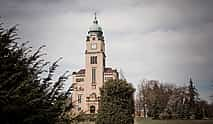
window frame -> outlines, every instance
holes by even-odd
[[[82,97],[83,95],[82,94],[78,94],[77,98],[78,97],[77,99],[78,103],[82,103]]]
[[[90,64],[97,64],[97,56],[90,56]]]
[[[96,68],[93,67],[92,70],[92,83],[94,84],[96,81]]]

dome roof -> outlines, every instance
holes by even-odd
[[[89,28],[89,32],[94,31],[102,31],[102,27],[101,29],[100,25],[96,24],[92,24]]]
[[[102,32],[102,28],[101,27],[98,23],[98,21],[96,17],[96,13],[93,21],[93,23],[89,28],[89,32]]]

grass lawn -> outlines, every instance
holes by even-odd
[[[135,120],[135,124],[213,124],[213,120],[145,120],[137,118]]]
[[[135,120],[135,124],[213,124],[213,120],[144,120],[140,118],[136,118]],[[78,123],[81,124],[96,124],[93,122],[80,122],[82,123]]]

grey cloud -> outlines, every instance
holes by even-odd
[[[160,0],[156,1],[152,0],[106,0],[108,1],[92,0],[88,1],[82,0],[64,0],[60,1],[56,0],[2,0],[0,6],[0,15],[10,24],[20,24],[20,35],[23,36],[23,40],[31,40],[34,47],[38,47],[43,44],[47,44],[48,59],[55,60],[62,55],[64,57],[60,70],[68,70],[75,71],[76,69],[84,67],[84,59],[85,39],[89,25],[91,24],[93,12],[97,11],[100,24],[103,28],[106,41],[107,59],[107,65],[120,68],[124,71],[125,75],[130,82],[138,83],[143,78],[164,80],[169,82],[182,83],[187,81],[188,75],[197,80],[212,80],[213,60],[213,34],[213,15],[212,0]]]

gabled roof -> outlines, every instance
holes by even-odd
[[[107,67],[105,68],[104,69],[104,73],[110,73],[117,72],[117,70],[115,69],[109,68],[111,67]],[[85,74],[86,69],[85,71],[85,69],[81,69],[77,72],[73,72],[72,74],[74,75],[75,74]]]
[[[105,68],[104,69],[104,73],[114,73],[112,72],[118,73],[116,69],[113,69],[109,67]]]
[[[85,69],[81,69],[77,72],[73,72],[72,74],[74,75],[75,74],[85,74]]]
[[[113,72],[112,68],[106,67],[108,68],[104,68],[104,73],[112,73]]]

